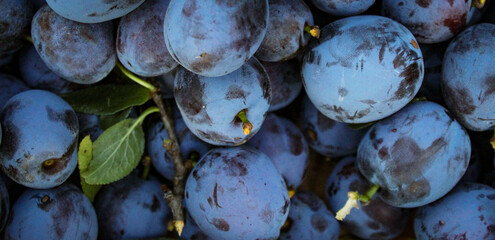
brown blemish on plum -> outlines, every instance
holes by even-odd
[[[240,86],[236,85],[230,85],[225,98],[230,100],[231,99],[242,99],[246,100],[246,96],[248,95]]]
[[[322,207],[322,203],[320,199],[315,195],[311,193],[307,192],[301,192],[297,194],[296,193],[295,197],[297,200],[303,203],[308,206],[311,210],[315,212]]]
[[[62,111],[64,112],[59,112],[55,110],[49,106],[46,106],[46,112],[49,120],[53,122],[59,122],[63,124],[74,136],[78,133],[79,129],[77,116],[76,116],[75,112],[69,109]]]
[[[290,145],[290,152],[296,156],[300,155],[303,151],[303,147],[302,136],[296,132],[292,129],[287,129],[286,127],[285,131],[287,134]]]
[[[216,182],[215,184],[213,194],[213,196],[214,202],[217,208],[223,208],[218,204],[217,191],[218,189],[217,188],[218,186]]]
[[[321,233],[323,233],[327,228],[329,224],[327,220],[320,215],[320,214],[317,213],[312,215],[310,220],[311,224],[312,227],[317,231]]]
[[[432,1],[433,0],[416,0],[416,2],[415,0],[416,4],[423,8],[428,8],[430,5]]]
[[[458,89],[454,88],[447,84],[442,84],[443,89],[444,93],[444,97],[446,98],[446,102],[450,102],[454,103],[451,107],[458,113],[467,115],[471,114],[475,111],[476,107],[473,100],[470,95],[468,90],[464,88]]]
[[[274,213],[271,209],[270,211],[270,206],[271,205],[267,204],[258,215],[263,222],[267,224],[270,224],[274,216]]]
[[[155,212],[160,209],[160,203],[156,195],[153,195],[152,203],[151,205],[146,203],[143,203],[143,207],[148,209],[152,212]]]
[[[49,158],[55,162],[53,164],[49,166],[44,166],[46,165],[42,164],[42,172],[48,175],[53,175],[66,169],[68,164],[72,158],[72,156],[77,146],[77,137],[76,137],[71,144],[68,149],[61,157],[57,158]]]
[[[214,218],[212,222],[212,223],[218,230],[227,232],[228,231],[230,230],[230,227],[227,221],[226,221],[222,218]]]
[[[187,17],[191,17],[191,16],[197,9],[196,2],[195,0],[185,1],[182,11],[182,14],[186,16]]]
[[[418,63],[414,62],[406,67],[401,73],[402,74],[398,75],[404,79],[401,81],[397,90],[394,94],[394,99],[402,99],[406,97],[412,97],[415,92],[416,88],[416,82],[419,81],[420,77],[420,71],[421,71],[419,66]]]
[[[467,16],[465,12],[462,16],[460,16],[457,14],[450,16],[443,21],[443,24],[448,27],[451,33],[454,34],[458,33],[465,25],[466,24]]]

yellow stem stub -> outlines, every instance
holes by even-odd
[[[47,160],[46,159],[43,163],[43,167],[50,167],[54,165],[55,164],[55,160],[51,159]]]
[[[472,2],[472,6],[477,8],[479,9],[483,8],[486,2],[486,0],[473,0]]]
[[[246,109],[242,109],[236,116],[237,118],[241,120],[242,124],[243,131],[245,135],[249,135],[251,132],[254,126],[250,122],[247,118],[246,113]]]
[[[174,226],[177,232],[180,237],[183,230],[184,226],[184,221],[174,221]]]
[[[317,39],[319,39],[320,35],[320,30],[318,26],[316,25],[312,26],[306,26],[304,27],[304,31],[308,33],[313,37]]]
[[[293,189],[289,189],[288,192],[290,198],[291,198],[295,195],[296,191]]]
[[[495,137],[492,137],[490,140],[490,144],[491,144],[493,149],[495,150]]]
[[[360,209],[359,208],[359,203],[358,205],[359,197],[359,196],[357,192],[349,192],[348,195],[349,198],[342,209],[339,210],[336,214],[336,219],[340,221],[344,220],[345,217],[350,214],[352,208]]]

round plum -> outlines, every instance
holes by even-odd
[[[419,101],[411,104],[392,116],[377,123],[370,128],[359,145],[357,157],[357,164],[361,172],[367,180],[379,186],[378,194],[384,202],[393,206],[407,208],[423,206],[440,198],[449,192],[461,178],[467,169],[471,152],[470,140],[468,134],[446,109],[436,103],[425,101]]]
[[[116,44],[117,55],[121,63],[128,69],[138,75],[146,77],[158,76],[166,73],[175,68],[178,64],[170,55],[164,41],[163,24],[165,13],[171,0],[148,0],[135,10],[121,18],[118,28]]]
[[[100,23],[96,24],[85,24],[72,21],[61,16],[52,10],[49,6],[45,5],[44,7],[40,8],[33,18],[31,29],[31,34],[35,48],[49,69],[59,76],[69,81],[82,84],[91,84],[100,81],[111,72],[115,65],[116,61],[115,42],[113,34],[113,26],[111,22]],[[60,2],[69,2],[67,1],[57,1]]]
[[[305,4],[303,0],[268,0],[269,8],[269,20],[266,34],[261,44],[255,54],[258,59],[262,61],[273,62],[277,62],[289,60],[295,58],[300,51],[307,45],[310,39],[311,35],[305,31],[305,27],[313,27],[313,17],[309,7]]]
[[[99,225],[99,238],[104,239],[150,238],[164,236],[167,232],[167,225],[170,215],[170,209],[166,203],[160,187],[161,183],[151,176],[148,180],[144,180],[138,177],[134,172],[123,179],[105,186],[99,191],[94,203]]]
[[[414,35],[420,43],[437,43],[448,40],[461,31],[467,22],[467,18],[471,4],[471,0],[454,0],[444,1],[422,0],[382,0],[382,11],[383,15],[399,22],[408,28]]]
[[[23,36],[28,32],[32,17],[34,13],[34,10],[29,0],[2,0],[0,3],[0,55],[12,53],[20,49],[23,45],[24,41]]]
[[[285,180],[289,188],[295,190],[302,182],[309,163],[309,147],[302,133],[296,125],[289,120],[275,115],[276,114],[269,114],[266,118],[260,130],[247,144],[266,154],[270,158],[277,169]]]
[[[232,147],[230,148],[218,148],[210,150],[196,165],[187,179],[185,190],[185,201],[189,213],[202,231],[212,239],[243,239],[247,240],[262,239],[277,239],[281,228],[288,216],[290,200],[285,182],[269,158],[264,154],[251,147]]]
[[[495,124],[495,110],[493,107],[495,103],[495,68],[493,68],[493,60],[495,57],[495,24],[483,23],[468,28],[457,36],[449,45],[445,53],[442,69],[442,85],[443,96],[446,104],[460,122],[467,128],[474,131],[483,131],[492,129]]]
[[[53,0],[46,0],[49,6],[58,14],[68,19],[83,23],[98,23],[107,21],[118,18],[127,14],[135,9],[146,0],[65,0],[61,1]]]
[[[308,96],[318,110],[326,116],[337,121],[349,123],[365,123],[382,119],[396,112],[411,101],[420,88],[423,78],[424,70],[422,54],[414,37],[404,26],[390,19],[379,16],[354,16],[335,21],[323,28],[319,42],[311,45],[309,50],[305,53],[302,64],[302,71],[303,83]]]
[[[431,204],[419,208],[414,219],[414,231],[418,240],[437,239],[471,239],[484,240],[495,239],[495,189],[486,185],[477,183],[461,183],[450,192],[443,198]]]
[[[75,186],[68,183],[66,183],[60,186],[46,190],[30,189],[26,190],[17,200],[12,207],[11,213],[7,224],[4,231],[4,238],[9,240],[18,239],[26,240],[31,239],[57,240],[61,239],[90,240],[96,240],[98,235],[98,220],[93,206],[87,197]]]
[[[3,130],[3,139],[0,149],[0,166],[3,172],[19,184],[32,188],[50,188],[60,185],[65,182],[77,166],[77,151],[79,127],[77,117],[71,106],[55,94],[42,90],[28,90],[14,96],[6,103],[0,115],[0,119]]]
[[[175,100],[185,123],[192,133],[202,140],[211,144],[223,146],[241,145],[254,136],[261,126],[263,122],[270,105],[271,97],[270,79],[260,62],[253,57],[239,69],[227,75],[213,78],[198,75],[181,68],[176,75],[174,90]],[[247,126],[243,120],[238,116],[242,110],[250,124],[250,132],[244,132]]]
[[[364,12],[374,4],[376,0],[350,0],[352,1],[346,0],[309,0],[319,9],[325,12],[335,16],[351,16],[360,14]]]
[[[410,211],[405,208],[399,208],[391,206],[383,202],[379,197],[375,196],[366,204],[359,203],[359,209],[353,209],[350,214],[342,221],[342,225],[351,233],[360,238],[374,240],[393,239],[402,233],[405,228]],[[348,199],[348,192],[356,192],[363,194],[370,189],[371,185],[360,173],[356,163],[356,157],[352,156],[341,159],[333,169],[328,178],[326,186],[327,190],[327,197],[330,209],[335,212],[339,211],[345,204]]]
[[[333,213],[329,211],[323,201],[312,192],[299,191],[291,199],[289,217],[290,227],[280,235],[280,240],[298,239],[331,240],[337,240],[340,232],[340,227],[338,222],[335,218]]]
[[[166,13],[164,23],[164,30],[165,42],[169,52],[176,61],[185,68],[197,74],[208,77],[216,77],[228,74],[238,69],[251,58],[259,47],[266,33],[268,24],[268,0],[191,0],[185,1],[173,0],[170,4]]]

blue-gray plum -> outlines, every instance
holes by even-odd
[[[49,6],[46,5],[39,9],[33,18],[31,29],[31,35],[35,48],[49,69],[59,76],[69,81],[82,84],[91,84],[100,81],[111,72],[115,65],[116,61],[116,57],[115,42],[113,34],[113,26],[111,22],[92,24],[85,24],[72,21],[61,16],[54,12]],[[69,2],[67,1],[57,1],[60,2]]]
[[[337,240],[340,232],[340,227],[338,222],[335,218],[333,213],[329,211],[323,201],[317,196],[314,193],[302,191],[303,192],[297,192],[291,199],[289,218],[290,224],[288,229],[282,232],[280,238],[281,240],[296,239],[327,240]]]
[[[154,78],[158,81],[160,89],[162,96],[163,99],[173,99],[174,95],[174,83],[176,74],[181,67],[177,67],[165,74],[160,75]]]
[[[128,69],[138,75],[146,77],[158,76],[167,73],[179,64],[170,56],[164,41],[163,25],[165,13],[171,0],[148,0],[135,10],[121,18],[118,28],[116,44],[117,55],[121,63]]]
[[[409,214],[409,210],[404,208],[399,208],[391,206],[383,202],[379,197],[375,196],[366,204],[359,203],[359,209],[353,209],[350,214],[342,222],[343,227],[358,238],[375,240],[382,239],[393,239],[403,232],[405,228]],[[329,176],[326,184],[328,204],[331,210],[335,212],[339,211],[345,204],[348,199],[348,192],[356,192],[363,194],[370,189],[371,185],[360,173],[356,163],[356,157],[352,156],[341,159],[333,169]]]
[[[305,31],[305,27],[312,27],[314,23],[312,14],[309,8],[304,2],[303,0],[268,0],[269,8],[269,20],[266,34],[261,44],[254,55],[261,61],[274,62],[285,61],[296,57],[299,52],[307,45],[310,39],[311,35]]]
[[[164,236],[167,232],[167,225],[170,215],[170,210],[165,201],[160,187],[161,183],[156,179],[151,176],[148,180],[144,180],[138,177],[135,173],[131,173],[130,175],[121,180],[102,187],[95,200],[94,206],[98,217],[99,229],[99,238],[104,239],[109,239],[148,238]]]
[[[107,21],[118,18],[127,14],[135,9],[146,0],[66,0],[62,1],[52,0],[46,0],[49,6],[56,12],[65,18],[75,21],[85,23],[98,23]]]
[[[172,158],[165,148],[164,145],[164,140],[169,139],[167,131],[165,129],[162,121],[156,121],[149,126],[147,133],[147,151],[151,158],[152,164],[159,173],[167,179],[172,180],[175,174],[175,166]],[[181,118],[176,118],[174,121],[175,132],[179,141],[180,150],[183,160],[193,160],[198,161],[209,150],[210,145],[197,138],[187,127]]]
[[[402,25],[390,19],[379,16],[355,16],[346,18],[333,22],[322,29],[320,40],[314,44],[310,44],[310,48],[304,56],[302,64],[302,72],[303,84],[310,99],[318,110],[326,116],[337,121],[349,123],[366,123],[385,118],[396,112],[406,105],[415,95],[419,89],[423,79],[424,69],[422,55],[414,36]]]
[[[1,232],[6,224],[9,215],[10,209],[10,199],[8,190],[4,182],[3,178],[0,178],[0,232]],[[0,135],[0,140],[1,138],[1,133]]]
[[[445,102],[447,106],[454,114],[459,121],[467,128],[474,131],[484,131],[492,128],[495,124],[495,110],[493,106],[495,103],[495,70],[492,63],[495,56],[495,24],[483,23],[468,28],[457,36],[449,45],[445,53],[442,69],[442,89]]]
[[[165,42],[168,50],[174,59],[186,69],[200,75],[210,77],[218,77],[235,71],[251,58],[259,47],[266,33],[268,24],[268,0],[240,0],[236,1],[224,0],[175,0],[170,3],[165,17],[164,26]]]
[[[5,105],[0,115],[0,120],[3,130],[3,138],[0,147],[0,166],[4,173],[18,183],[31,188],[49,188],[60,185],[66,180],[75,169],[77,164],[77,149],[79,128],[77,117],[71,106],[55,94],[42,90],[29,90],[20,93],[11,98]]]
[[[180,237],[185,240],[213,240],[210,238],[202,232],[189,214],[187,214],[184,228]]]
[[[266,118],[260,130],[254,137],[247,142],[247,144],[259,150],[268,156],[285,180],[289,188],[295,190],[302,182],[309,163],[309,147],[300,129],[293,123],[289,120],[275,115],[276,114],[269,114]]]
[[[190,72],[183,68],[179,69],[175,79],[174,92],[175,100],[185,123],[192,133],[202,140],[211,144],[225,146],[240,145],[244,143],[256,134],[264,120],[266,114],[269,108],[271,99],[271,91],[269,78],[261,63],[253,57],[239,69],[227,75],[213,78],[209,77],[204,77]],[[243,120],[238,116],[242,110],[251,124],[249,133],[244,131],[247,126]]]
[[[75,186],[71,184],[66,183],[62,185],[54,188],[41,190],[37,189],[29,189],[25,191],[13,205],[11,211],[7,224],[4,230],[4,239],[9,240],[19,239],[26,240],[32,239],[55,240],[65,239],[84,240],[96,240],[98,235],[98,220],[93,206],[87,197]]]
[[[24,43],[23,36],[28,32],[32,17],[34,13],[34,10],[29,0],[2,0],[0,3],[0,54],[5,54],[12,53],[20,49]]]
[[[354,0],[350,1],[346,0],[311,0],[312,3],[319,9],[323,11],[332,15],[339,16],[351,16],[360,14],[364,12],[374,4],[375,0]]]
[[[271,161],[266,155],[253,148],[244,147],[218,148],[210,150],[197,164],[193,169],[187,180],[185,190],[185,201],[189,213],[202,231],[212,239],[243,239],[247,240],[262,239],[277,239],[281,228],[288,216],[290,200],[284,180]]]
[[[94,142],[103,132],[98,115],[90,114],[76,113],[79,125],[79,138],[82,139],[88,135],[90,135],[91,140]]]
[[[382,0],[382,12],[384,16],[391,18],[399,22],[408,28],[414,35],[420,43],[438,43],[449,39],[461,31],[466,24],[469,10],[471,6],[471,0],[455,0],[443,1],[421,0]]]
[[[302,120],[302,128],[306,139],[312,149],[321,154],[328,157],[339,157],[355,153],[362,138],[366,132],[366,129],[354,130],[349,127],[348,124],[335,121],[325,116],[319,112],[306,96],[303,101],[302,114],[301,118]]]
[[[19,93],[25,91],[29,90],[29,87],[23,82],[17,78],[11,75],[5,74],[0,73],[0,110],[1,110],[10,98]]]
[[[271,99],[269,111],[276,111],[281,109],[287,106],[296,99],[302,89],[302,85],[300,71],[300,67],[299,63],[295,59],[290,61],[278,62],[261,62],[266,71],[268,75],[270,80],[271,94]]]
[[[409,208],[423,206],[440,198],[452,189],[461,178],[467,169],[471,152],[470,140],[468,134],[446,109],[436,103],[425,101],[419,101],[411,104],[392,116],[373,125],[363,138],[358,148],[357,165],[366,179],[380,187],[378,194],[384,202],[393,206]]]
[[[23,49],[20,53],[18,59],[18,64],[20,73],[22,78],[26,84],[30,87],[34,89],[40,89],[49,91],[58,94],[70,92],[79,88],[79,85],[68,81],[60,77],[50,70],[43,61],[35,49],[32,45],[27,48]]]
[[[476,183],[461,183],[441,199],[431,204],[419,208],[414,219],[414,231],[418,240],[439,239],[465,239],[488,240],[495,239],[495,189],[487,185]]]
[[[442,43],[430,44],[420,44],[420,48],[422,52],[424,60],[424,70],[425,72],[423,82],[418,94],[425,97],[430,101],[432,101],[444,105],[444,103],[441,89],[441,85],[442,65],[443,59],[448,43],[443,41]]]

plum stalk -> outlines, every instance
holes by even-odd
[[[174,226],[180,237],[184,224],[184,212],[182,206],[182,202],[184,194],[185,184],[186,170],[181,156],[179,144],[174,128],[174,123],[169,113],[165,110],[166,106],[162,99],[161,93],[156,87],[135,75],[128,70],[119,62],[117,62],[117,68],[126,76],[130,79],[149,90],[153,100],[159,110],[161,117],[161,119],[170,139],[165,140],[163,145],[174,161],[175,173],[173,180],[174,186],[172,191],[165,184],[162,189],[166,201],[172,211]]]

